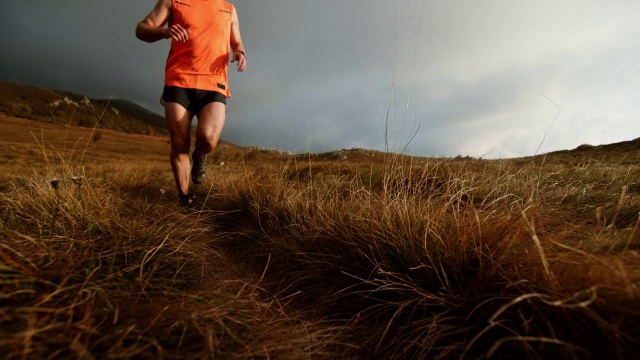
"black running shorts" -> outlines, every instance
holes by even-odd
[[[226,104],[226,96],[219,92],[187,88],[182,88],[174,86],[165,86],[161,100],[162,105],[168,102],[172,102],[180,104],[188,111],[194,114],[198,114],[201,109],[206,105],[213,102],[218,102]]]

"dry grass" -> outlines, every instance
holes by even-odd
[[[90,130],[46,125],[29,140],[20,128],[36,125],[5,117],[0,147],[10,150],[0,178],[0,351],[8,358],[43,358],[140,357],[144,358],[439,359],[519,358],[534,359],[634,358],[639,351],[640,327],[640,233],[638,229],[640,168],[621,163],[550,158],[542,162],[416,159],[350,151],[309,156],[289,156],[266,151],[240,149],[227,144],[217,153],[194,209],[179,209],[166,157],[169,148],[164,139],[137,137],[104,131],[101,140],[93,143]]]

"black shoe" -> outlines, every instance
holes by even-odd
[[[207,155],[198,156],[195,150],[192,155],[192,160],[193,160],[192,164],[191,175],[193,183],[197,185],[203,182],[206,176],[206,169]]]
[[[186,208],[190,208],[192,205],[195,199],[195,195],[193,194],[187,194],[185,195],[180,195],[179,198],[179,202],[180,206]]]

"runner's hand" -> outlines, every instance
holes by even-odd
[[[246,71],[247,66],[247,62],[246,57],[243,52],[239,51],[235,51],[237,52],[234,52],[232,63],[237,61],[238,62],[237,67],[237,71],[242,72]]]
[[[186,42],[188,39],[191,32],[190,30],[185,30],[182,26],[178,24],[174,24],[174,25],[169,27],[169,28],[163,30],[163,35],[165,39],[167,39],[171,38],[176,41],[182,42]]]

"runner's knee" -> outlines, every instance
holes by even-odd
[[[189,152],[190,142],[179,138],[172,138],[171,141],[171,146],[172,152],[180,154],[186,154]]]
[[[209,133],[211,134],[203,134],[199,135],[198,141],[198,145],[200,148],[200,150],[205,150],[208,152],[212,150],[216,147],[218,140],[219,136],[213,133]]]

